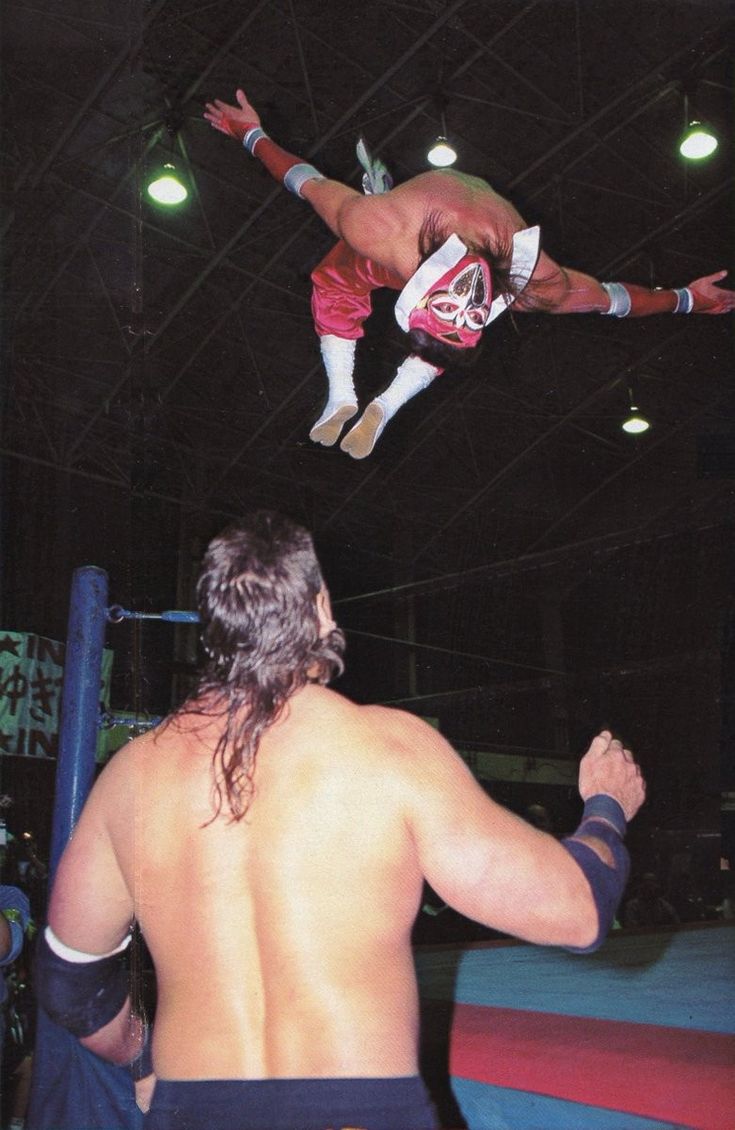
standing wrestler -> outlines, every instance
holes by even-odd
[[[260,511],[216,537],[207,550],[197,588],[206,661],[195,695],[162,725],[119,751],[99,777],[59,866],[40,949],[38,982],[43,1005],[61,1024],[71,1024],[93,1051],[122,1064],[137,1052],[139,1028],[130,1011],[125,976],[114,955],[137,920],[156,966],[158,997],[151,1052],[156,1078],[146,1130],[341,1130],[433,1130],[437,1120],[417,1069],[418,1004],[410,937],[425,878],[444,901],[478,922],[535,943],[592,951],[603,942],[628,876],[625,828],[644,800],[644,782],[631,754],[605,730],[594,739],[580,766],[581,823],[574,835],[559,843],[491,800],[453,749],[432,727],[410,714],[384,707],[356,705],[325,685],[342,668],[343,634],[336,627],[310,534],[278,514]]]
[[[516,311],[561,314],[594,312],[622,317],[672,313],[722,314],[735,308],[735,292],[716,287],[726,270],[698,279],[683,288],[654,290],[627,283],[602,283],[578,271],[560,266],[540,249],[540,228],[528,228],[520,213],[483,180],[451,170],[426,172],[387,192],[391,181],[357,148],[366,170],[366,196],[319,173],[313,166],[282,150],[262,130],[259,117],[242,90],[237,90],[237,106],[218,100],[207,104],[205,118],[218,130],[240,141],[288,189],[307,201],[340,241],[312,273],[312,310],[329,384],[327,404],[309,434],[312,440],[327,446],[335,444],[345,423],[359,412],[353,379],[355,346],[371,308],[371,291],[384,286],[400,292],[394,312],[400,328],[407,332],[411,352],[388,387],[370,403],[339,446],[355,459],[367,457],[389,420],[402,405],[425,388],[463,351],[479,344],[483,329],[512,303]]]

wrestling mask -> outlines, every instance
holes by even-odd
[[[441,341],[458,348],[471,348],[478,344],[483,329],[487,322],[492,294],[492,284],[489,266],[483,259],[473,255],[464,255],[456,266],[441,276],[410,313],[408,319],[409,329],[421,329]]]
[[[483,328],[507,309],[528,283],[537,262],[540,246],[540,229],[536,226],[513,234],[510,270],[515,292],[510,295],[500,293],[493,299],[490,267],[483,257],[468,252],[466,245],[455,233],[420,265],[401,291],[395,306],[395,317],[402,330],[422,329],[435,338],[457,348],[472,348],[478,344]]]

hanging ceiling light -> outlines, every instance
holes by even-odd
[[[647,418],[643,415],[638,407],[634,402],[632,391],[629,387],[628,391],[629,401],[629,412],[621,426],[626,433],[635,435],[643,433],[649,429],[651,425]]]
[[[147,191],[150,197],[157,203],[167,207],[174,207],[182,203],[188,196],[188,189],[179,175],[175,167],[171,162],[167,162],[160,168],[156,170],[148,184]]]
[[[713,154],[718,146],[718,140],[712,130],[701,122],[696,120],[691,120],[679,143],[679,153],[688,160],[701,160]]]
[[[718,147],[718,139],[713,130],[697,116],[695,100],[699,83],[697,75],[691,74],[682,81],[682,89],[684,105],[684,131],[680,138],[678,146],[679,153],[687,160],[694,161],[701,161],[712,155]]]
[[[445,112],[447,97],[446,93],[440,85],[435,97],[440,119],[441,132],[432,144],[427,152],[427,161],[435,167],[444,168],[451,166],[457,159],[456,151],[447,138],[447,132]]]
[[[650,422],[641,414],[636,406],[632,406],[630,414],[621,425],[622,429],[629,434],[641,434],[650,428]]]
[[[427,159],[429,163],[436,167],[442,168],[450,166],[457,160],[457,154],[455,150],[444,135],[440,135],[435,140],[427,153]]]

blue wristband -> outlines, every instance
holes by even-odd
[[[284,188],[301,198],[303,186],[310,181],[315,180],[321,180],[325,179],[324,175],[319,172],[313,165],[301,162],[290,167],[283,177]]]
[[[602,944],[614,921],[616,912],[626,886],[630,868],[629,856],[623,842],[626,826],[624,812],[619,802],[607,794],[597,794],[586,801],[580,825],[573,835],[562,840],[561,844],[579,866],[588,882],[598,915],[598,934],[588,947],[565,947],[573,952],[584,953],[596,951]],[[590,845],[578,837],[589,836],[601,841],[609,848],[613,862],[612,866],[604,862]]]
[[[607,310],[600,311],[601,314],[619,317],[625,317],[629,315],[632,307],[632,301],[629,292],[624,284],[615,282],[601,284],[610,299],[610,304]]]
[[[690,288],[674,288],[674,293],[677,299],[677,302],[673,312],[677,314],[682,313],[688,314],[692,312],[694,301],[694,296]]]
[[[243,145],[249,154],[253,155],[253,151],[258,141],[268,136],[260,126],[254,126],[243,136]]]
[[[597,817],[607,821],[615,830],[622,840],[625,836],[627,825],[623,808],[618,801],[608,794],[595,794],[585,802],[582,818],[577,834],[581,832],[586,821]]]

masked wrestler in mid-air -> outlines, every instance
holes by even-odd
[[[436,378],[460,351],[478,345],[485,327],[512,304],[516,311],[561,314],[595,312],[619,317],[674,313],[723,314],[735,308],[735,292],[716,286],[727,274],[722,270],[677,289],[653,289],[621,282],[602,283],[579,271],[558,265],[540,247],[540,228],[528,226],[515,208],[483,180],[451,170],[425,172],[394,188],[384,168],[358,144],[358,155],[365,169],[363,194],[318,172],[313,166],[284,151],[263,132],[258,115],[242,90],[236,91],[237,106],[218,100],[207,104],[204,117],[221,132],[242,142],[285,187],[308,202],[340,240],[312,273],[312,311],[329,383],[327,404],[309,434],[312,441],[331,447],[338,439],[345,423],[359,412],[353,377],[355,348],[371,309],[371,291],[384,286],[400,292],[394,312],[399,325],[408,335],[410,353],[387,388],[367,405],[362,415],[343,438],[339,447],[357,460],[369,455],[386,425],[399,408]]]

